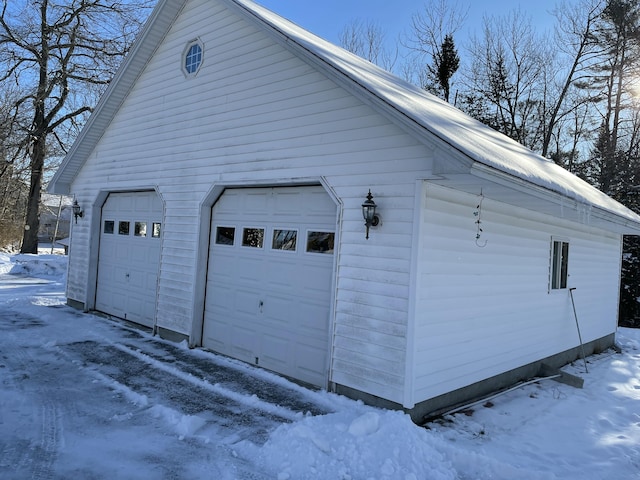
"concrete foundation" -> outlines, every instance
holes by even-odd
[[[557,354],[486,379],[453,391],[421,402],[411,409],[404,408],[399,404],[338,384],[333,384],[333,389],[336,393],[360,400],[368,404],[384,408],[402,410],[409,414],[414,422],[418,424],[424,424],[425,422],[457,407],[480,399],[508,388],[522,381],[544,376],[544,372],[550,368],[558,369],[580,358],[582,349],[578,346]],[[611,334],[584,345],[585,356],[601,352],[615,345],[615,334]]]

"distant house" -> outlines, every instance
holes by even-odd
[[[72,215],[72,211],[71,206],[72,202],[71,197],[65,196],[46,194],[42,195],[40,207],[40,223],[38,236],[39,242],[51,242],[55,239],[60,239],[68,237],[70,233],[70,222]]]
[[[65,237],[56,241],[54,245],[56,247],[62,247],[65,255],[68,255],[69,247],[70,243],[70,239],[69,237]]]
[[[144,30],[51,182],[50,191],[75,195],[84,212],[72,229],[67,294],[69,303],[85,310],[96,310],[150,327],[166,338],[181,339],[310,384],[378,404],[407,410],[414,419],[536,373],[542,361],[556,367],[578,357],[579,342],[569,294],[573,287],[586,353],[612,346],[616,333],[622,234],[640,234],[640,217],[571,174],[416,87],[315,36],[249,0],[160,0]],[[375,203],[377,220],[365,228],[362,207]]]

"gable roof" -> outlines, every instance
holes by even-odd
[[[570,200],[577,208],[616,226],[613,230],[622,233],[640,233],[640,216],[558,165],[474,119],[449,104],[359,57],[320,38],[250,0],[218,0],[264,30],[284,46],[322,71],[329,77],[378,108],[382,113],[403,126],[418,139],[435,136],[459,153],[458,157],[466,159],[469,172],[520,188],[532,188],[560,203]],[[188,0],[160,0],[135,43],[50,183],[49,190],[56,193],[68,193],[73,180],[109,125],[122,103]]]

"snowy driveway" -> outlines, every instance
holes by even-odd
[[[270,374],[228,359],[161,340],[122,324],[78,312],[61,304],[61,295],[51,292],[52,282],[24,277],[0,275],[0,378],[2,386],[0,401],[0,478],[20,479],[183,478],[269,478],[240,454],[233,446],[250,443],[259,447],[279,425],[301,418],[305,414],[320,414],[332,411],[328,405],[311,399],[312,392]],[[28,291],[33,304],[28,309],[21,300]]]

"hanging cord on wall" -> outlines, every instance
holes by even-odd
[[[487,245],[487,240],[481,241],[481,237],[483,230],[481,226],[482,222],[482,205],[484,198],[481,188],[480,199],[473,214],[476,218],[475,222],[477,229],[476,235],[475,242],[478,247],[483,248]]]

